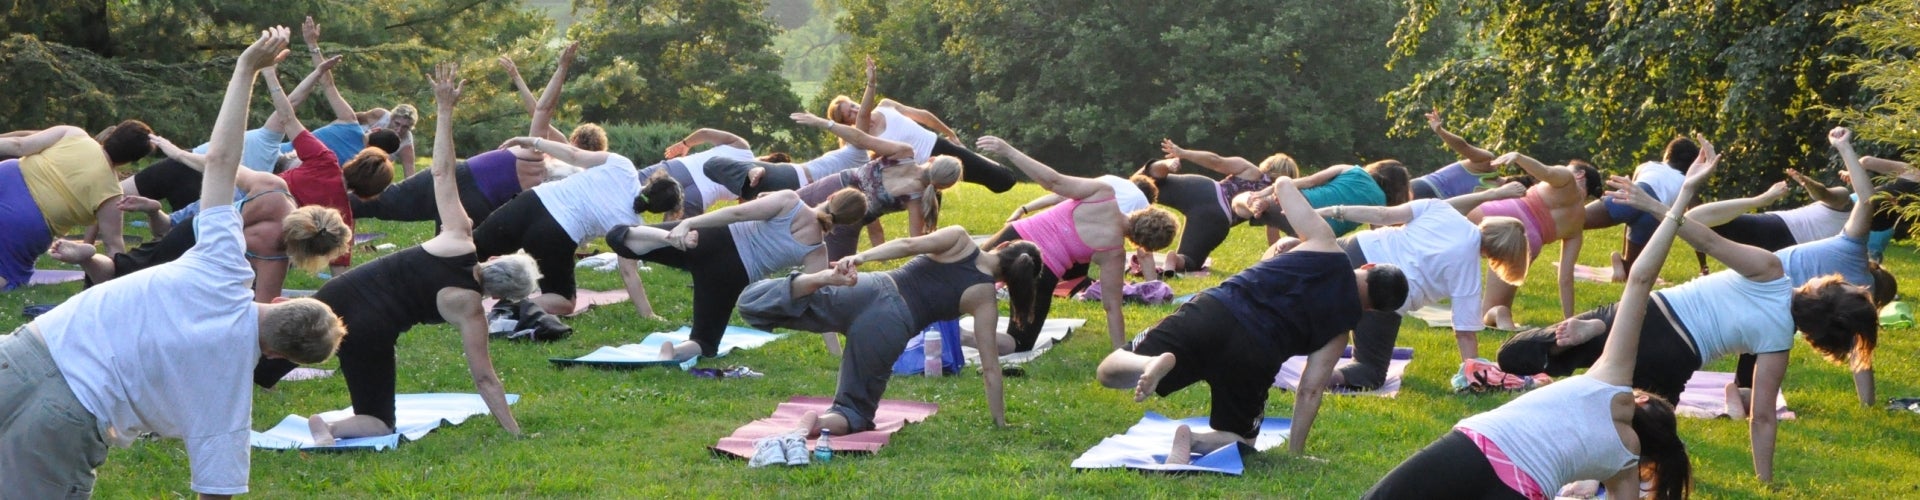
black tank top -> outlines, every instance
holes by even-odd
[[[315,293],[314,298],[328,304],[347,324],[351,335],[377,334],[393,335],[420,324],[444,323],[437,304],[437,294],[442,288],[451,287],[480,291],[482,287],[473,279],[472,271],[478,261],[475,253],[446,257],[434,256],[418,245],[364,264],[327,282]]]
[[[976,250],[962,260],[951,263],[942,263],[924,255],[915,258],[899,268],[884,272],[894,281],[916,324],[926,325],[938,320],[955,319],[961,315],[959,301],[965,290],[976,284],[994,283],[992,276],[979,272],[975,265],[980,252]]]

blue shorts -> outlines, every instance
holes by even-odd
[[[1618,203],[1609,197],[1602,200],[1612,221],[1627,225],[1627,235],[1628,241],[1634,244],[1644,244],[1648,242],[1660,223],[1659,218],[1640,210],[1627,205]],[[1648,183],[1636,183],[1643,192],[1650,193],[1654,191]]]

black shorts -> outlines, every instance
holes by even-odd
[[[1502,482],[1487,457],[1471,439],[1458,430],[1453,430],[1412,455],[1359,497],[1365,499],[1443,498],[1504,499],[1522,499],[1527,498]],[[1542,486],[1556,492],[1560,485]]]
[[[1731,221],[1713,228],[1716,233],[1732,241],[1761,248],[1771,252],[1776,251],[1798,244],[1784,220],[1775,213],[1741,214]]]
[[[1664,300],[1655,295],[1648,304],[1641,330],[1641,340],[1637,354],[1632,386],[1661,396],[1671,402],[1676,402],[1687,381],[1703,364],[1695,349],[1691,335],[1681,326],[1670,320],[1653,301]],[[1501,370],[1514,375],[1529,375],[1543,373],[1556,377],[1570,376],[1575,369],[1591,367],[1598,360],[1609,335],[1603,332],[1582,344],[1570,347],[1559,353],[1554,353],[1556,326],[1549,326],[1518,332],[1500,347],[1496,358]],[[1611,331],[1617,311],[1617,304],[1611,304],[1579,315],[1574,319],[1598,319]]]
[[[140,196],[166,202],[171,210],[178,210],[200,199],[203,174],[181,162],[171,159],[162,159],[133,174],[134,185]]]
[[[1175,366],[1156,386],[1155,393],[1164,397],[1202,380],[1211,386],[1211,427],[1250,439],[1255,438],[1262,420],[1269,392],[1285,358],[1270,344],[1244,330],[1231,311],[1209,294],[1201,293],[1150,329],[1131,352],[1149,357],[1171,352],[1175,357]]]

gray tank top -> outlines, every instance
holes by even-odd
[[[807,254],[823,246],[819,243],[808,245],[802,244],[793,237],[791,226],[794,217],[806,206],[804,202],[797,201],[793,208],[779,216],[767,221],[748,221],[729,224],[728,228],[731,232],[741,261],[749,277],[756,280],[801,264]]]

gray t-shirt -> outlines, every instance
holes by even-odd
[[[1792,284],[1797,287],[1817,277],[1839,273],[1851,284],[1872,287],[1874,280],[1868,269],[1867,245],[1863,239],[1854,239],[1843,233],[1834,236],[1788,247],[1775,252]]]

